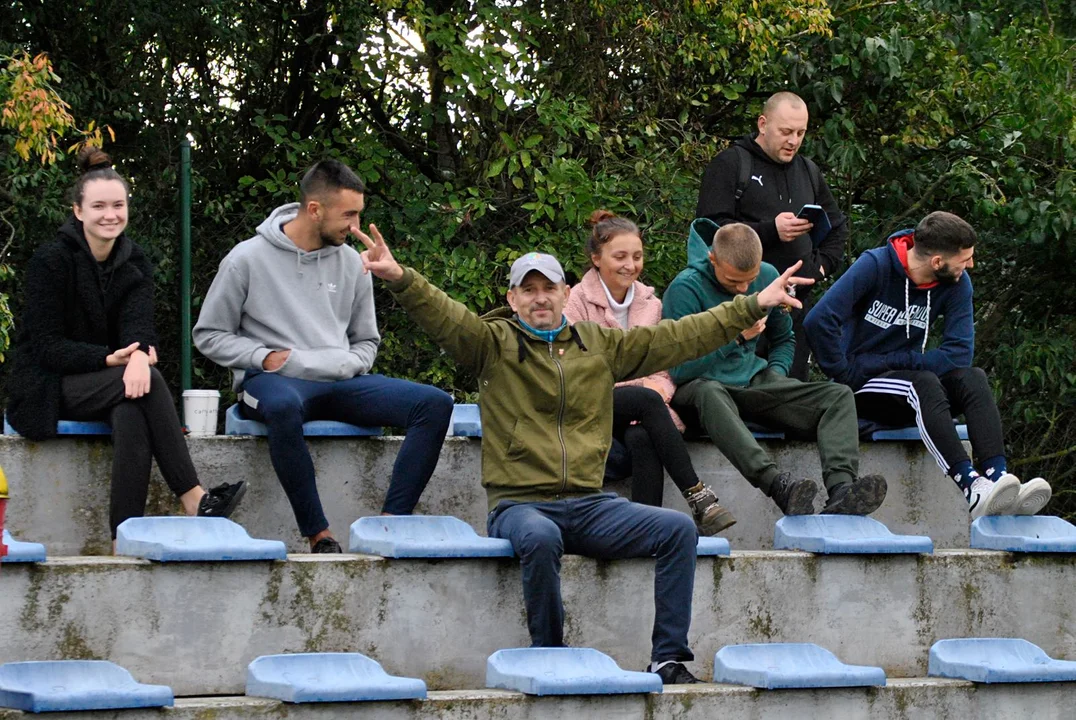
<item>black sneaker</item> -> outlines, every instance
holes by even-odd
[[[774,479],[771,485],[770,496],[785,515],[806,515],[814,513],[814,501],[819,489],[816,483],[810,479],[802,478],[793,479],[789,473],[782,472]]]
[[[649,672],[653,672],[661,677],[662,685],[687,684],[694,684],[703,682],[697,678],[687,669],[683,663],[677,662],[668,662],[663,664],[656,670],[652,669],[655,663],[651,663],[646,670]]]
[[[318,554],[338,554],[342,553],[342,549],[339,543],[332,537],[327,536],[317,541],[311,550],[311,553]]]
[[[241,481],[233,484],[224,483],[209,490],[200,500],[197,512],[197,516],[228,518],[234,512],[247,489],[245,481]]]
[[[887,492],[887,484],[885,478],[879,475],[869,475],[860,478],[854,482],[846,482],[837,486],[830,491],[828,501],[821,513],[826,514],[867,515],[878,509],[884,500]]]

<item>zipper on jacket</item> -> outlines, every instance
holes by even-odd
[[[553,354],[553,343],[549,341],[548,346],[550,359],[554,362],[558,370],[560,386],[560,406],[558,412],[558,434],[562,451],[562,475],[561,492],[566,492],[567,488],[567,456],[566,447],[563,430],[563,420],[565,408],[565,399],[566,391],[563,367]]]

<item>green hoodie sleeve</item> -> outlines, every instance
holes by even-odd
[[[636,327],[620,335],[620,340],[615,347],[612,368],[617,382],[646,376],[707,354],[728,343],[742,330],[752,325],[767,313],[759,307],[757,295],[741,296],[706,311],[688,315],[678,320],[663,320],[657,325]]]
[[[767,367],[787,377],[795,354],[795,339],[791,317],[789,313],[777,309],[770,312],[765,331],[764,331],[769,344],[767,359],[768,363]]]
[[[399,280],[387,283],[387,288],[410,316],[438,345],[454,358],[456,362],[478,374],[482,372],[497,346],[490,326],[460,302],[454,300],[441,290],[428,282],[421,274],[408,267],[404,267],[404,274]]]

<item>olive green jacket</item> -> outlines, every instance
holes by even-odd
[[[568,326],[550,344],[530,334],[508,310],[497,311],[481,318],[434,286],[413,269],[405,268],[402,278],[386,285],[403,308],[456,362],[472,370],[478,378],[482,429],[482,478],[491,511],[501,500],[542,501],[600,492],[611,439],[614,383],[650,374],[702,356],[730,342],[740,332],[764,316],[755,295],[743,296],[701,313],[625,331],[583,322]]]

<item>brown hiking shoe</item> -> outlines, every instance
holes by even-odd
[[[705,536],[711,536],[734,525],[736,521],[731,512],[721,506],[715,494],[711,489],[701,483],[683,493],[691,510],[700,535]]]

